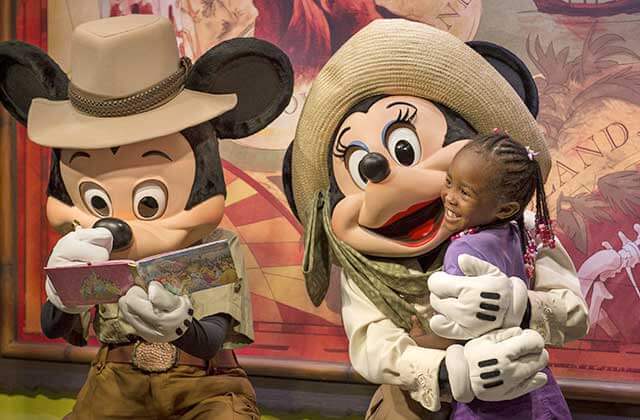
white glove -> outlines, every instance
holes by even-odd
[[[500,401],[513,399],[533,391],[545,385],[548,377],[540,371],[546,367],[548,362],[548,353],[544,348],[544,340],[540,334],[531,329],[523,330],[518,327],[493,331],[468,342],[464,347],[456,344],[449,347],[445,359],[452,395],[457,402],[470,402],[474,397],[486,401]]]
[[[517,277],[508,277],[492,264],[470,255],[463,254],[458,257],[458,265],[466,276],[458,276],[440,272],[432,274],[428,281],[431,307],[438,313],[430,319],[430,328],[438,335],[446,338],[463,340],[478,337],[490,331],[500,328],[506,328],[520,325],[527,307],[528,296],[525,282]]]
[[[623,246],[619,253],[622,259],[625,268],[633,268],[640,263],[640,224],[634,224],[633,228],[636,231],[637,235],[636,241],[633,241],[626,236],[623,231],[619,231],[618,234]]]
[[[132,286],[124,296],[120,297],[118,304],[124,320],[134,328],[139,336],[149,342],[172,342],[184,334],[191,325],[193,314],[193,309],[189,297],[185,295],[178,296],[168,291],[158,282],[152,281],[149,285],[148,294],[139,286]]]
[[[89,229],[79,229],[64,236],[57,242],[53,249],[46,267],[59,267],[77,265],[90,262],[100,262],[108,260],[112,248],[113,238],[109,230],[102,228],[93,228]],[[90,309],[93,305],[66,306],[62,303],[55,289],[48,276],[45,282],[45,287],[48,300],[57,308],[64,312],[74,314],[82,313]]]

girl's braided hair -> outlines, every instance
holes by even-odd
[[[555,244],[551,227],[551,221],[544,186],[544,178],[539,164],[535,158],[536,153],[529,148],[517,142],[505,132],[496,129],[492,134],[478,136],[466,145],[461,151],[475,152],[488,162],[494,164],[493,181],[493,190],[499,200],[508,201],[516,201],[520,206],[520,210],[510,218],[501,222],[516,221],[521,233],[521,247],[525,257],[525,262],[532,265],[535,259],[530,254],[535,251],[535,244],[529,236],[524,223],[523,213],[535,194],[536,198],[535,206],[536,218],[536,235],[539,236],[545,246],[553,247]],[[527,258],[533,260],[527,262]]]

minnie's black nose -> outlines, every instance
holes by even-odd
[[[97,221],[93,226],[94,229],[100,227],[108,229],[111,233],[113,237],[113,251],[118,251],[127,248],[131,243],[133,237],[131,228],[125,221],[115,218],[110,217],[106,218],[103,218]]]
[[[366,154],[359,164],[359,172],[369,181],[376,183],[382,182],[383,180],[387,178],[390,173],[389,163],[384,156],[375,152]]]

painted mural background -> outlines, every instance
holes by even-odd
[[[236,231],[242,239],[248,264],[258,342],[242,353],[279,358],[348,363],[347,344],[341,325],[339,294],[335,272],[326,302],[316,309],[307,298],[299,266],[302,258],[301,229],[288,210],[282,189],[280,168],[284,151],[294,136],[295,126],[311,81],[324,62],[353,34],[373,19],[401,17],[430,24],[450,32],[464,40],[481,39],[504,45],[523,59],[535,76],[540,95],[539,123],[545,132],[553,158],[553,169],[546,189],[559,236],[574,260],[590,309],[591,332],[584,339],[552,351],[552,365],[559,376],[613,380],[640,380],[640,2],[634,0],[277,0],[99,0],[99,14],[104,17],[133,13],[152,13],[169,17],[174,22],[181,51],[193,58],[226,39],[239,36],[255,36],[275,43],[290,56],[296,73],[295,94],[285,113],[271,126],[248,139],[221,142],[228,188],[227,212],[222,226]],[[24,338],[39,335],[37,318],[41,293],[28,295],[21,333]]]

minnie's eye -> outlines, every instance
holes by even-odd
[[[367,182],[366,178],[359,169],[360,163],[363,159],[368,153],[367,151],[361,148],[357,147],[353,147],[351,152],[348,149],[346,160],[347,164],[347,168],[354,183],[361,189],[365,189]]]
[[[133,207],[136,217],[143,220],[152,220],[162,216],[166,208],[167,202],[167,191],[165,185],[158,181],[153,180],[143,182],[134,190],[133,201]]]
[[[396,162],[404,166],[411,166],[417,163],[421,156],[421,147],[420,142],[415,132],[410,127],[402,126],[392,130],[389,134],[387,140],[387,147],[390,154]]]
[[[80,192],[84,205],[95,215],[99,217],[109,217],[112,213],[112,205],[108,194],[102,187],[92,182],[85,182],[80,185]]]

